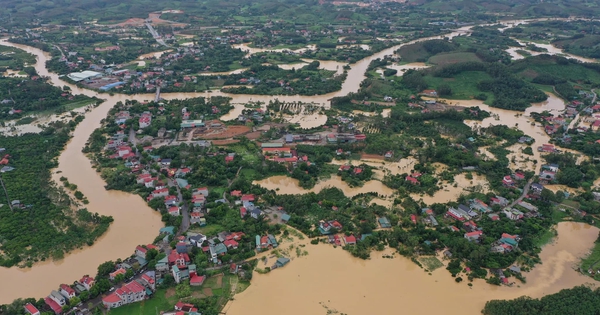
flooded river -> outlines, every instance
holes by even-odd
[[[472,310],[479,308],[485,299],[500,296],[489,294],[494,291],[503,292],[508,289],[493,288],[486,286],[484,290],[468,290],[466,286],[455,285],[446,273],[438,272],[431,276],[415,271],[417,267],[409,261],[402,259],[391,260],[376,258],[368,262],[348,258],[346,253],[323,246],[311,248],[311,254],[270,275],[257,277],[252,287],[241,295],[231,310],[231,314],[249,314],[260,313],[313,314],[325,311],[318,301],[351,313],[387,313],[391,310],[409,310],[433,311],[449,305],[458,310],[467,301],[474,301]],[[141,101],[154,99],[154,94],[123,95],[102,94],[65,83],[55,74],[47,71],[44,64],[51,56],[35,48],[9,43],[3,40],[0,44],[20,48],[37,56],[36,69],[39,75],[47,76],[55,86],[70,86],[72,93],[103,98],[105,102],[90,112],[74,132],[74,137],[59,158],[58,174],[54,175],[55,181],[60,176],[66,176],[91,201],[87,207],[90,211],[112,216],[115,220],[106,234],[93,245],[68,254],[60,261],[39,263],[28,269],[0,268],[0,279],[7,285],[0,287],[0,303],[8,303],[19,297],[43,297],[62,283],[71,283],[85,274],[94,274],[99,263],[131,255],[136,245],[152,242],[162,224],[158,213],[150,209],[140,197],[125,193],[105,190],[103,181],[81,151],[90,134],[118,101],[133,99]],[[232,98],[232,103],[265,102],[271,100],[312,102],[328,107],[328,99],[357,91],[371,60],[392,54],[400,45],[379,52],[352,65],[340,91],[318,96],[281,96],[228,94],[217,91],[210,93],[165,93],[160,95],[166,99],[181,99],[194,97],[227,96]],[[518,122],[521,129],[539,144],[548,140],[539,127],[531,127],[527,117],[514,118],[515,112],[492,109],[501,115],[498,123],[491,118],[483,121],[483,125],[506,122]],[[377,181],[370,181],[360,188],[350,188],[336,176],[315,186],[313,192],[329,186],[339,187],[350,196],[363,192],[374,191],[388,196],[394,192]],[[289,179],[284,186],[280,179],[271,178],[260,183],[270,189],[280,188],[280,193],[296,193],[304,191]],[[553,291],[574,283],[574,279],[556,286],[551,282],[531,294],[540,295],[543,288]],[[467,33],[469,26],[443,36],[451,37]],[[570,247],[567,257],[575,257],[574,248]],[[577,244],[592,244],[582,239],[578,239]],[[518,291],[508,291],[512,297]],[[466,293],[476,298],[465,298]],[[270,300],[264,296],[278,297]],[[594,240],[598,232],[593,231]],[[390,303],[400,300],[404,303]],[[255,303],[259,299],[264,303]]]
[[[382,258],[379,252],[372,252],[372,259],[367,261],[354,258],[340,248],[335,249],[327,245],[307,245],[308,256],[293,259],[287,266],[264,275],[255,274],[250,287],[234,299],[225,309],[228,315],[328,314],[328,310],[354,315],[387,314],[479,314],[486,301],[493,299],[508,299],[526,295],[538,297],[592,281],[572,269],[574,263],[589,250],[597,236],[599,229],[584,224],[567,222],[558,224],[558,237],[554,244],[545,246],[541,254],[544,264],[538,266],[526,276],[528,283],[514,288],[491,286],[480,280],[474,281],[472,290],[465,282],[458,284],[443,267],[429,275],[408,259],[396,255],[394,259]]]

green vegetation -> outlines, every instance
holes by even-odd
[[[596,314],[600,306],[600,289],[594,289],[584,286],[580,286],[570,289],[564,289],[557,293],[545,296],[540,299],[534,299],[525,296],[512,300],[496,300],[488,301],[482,311],[483,315],[502,315],[506,314],[525,315],[551,315],[574,314],[589,315]]]
[[[239,74],[229,75],[225,80],[225,85],[252,84],[252,88],[243,87],[223,88],[224,92],[239,94],[294,95],[298,94],[305,95],[325,94],[339,90],[343,82],[346,78],[346,75],[337,75],[332,71],[318,69],[319,65],[319,61],[314,61],[308,65],[297,70],[283,70],[276,66],[271,66],[255,65],[246,71]],[[249,79],[254,77],[254,81]]]
[[[4,193],[0,194],[0,215],[3,219],[0,225],[0,234],[2,238],[0,265],[7,267],[29,265],[41,260],[62,258],[64,253],[85,245],[91,246],[96,239],[104,233],[112,221],[111,217],[100,216],[78,208],[74,201],[70,199],[63,189],[52,184],[50,174],[57,165],[56,159],[69,139],[69,134],[83,117],[79,116],[69,123],[56,122],[39,134],[27,134],[16,137],[0,137],[0,142],[6,150],[3,154],[9,154],[9,163],[15,170],[3,173],[2,177],[9,200]],[[11,209],[9,206],[13,200],[21,201]]]
[[[166,297],[167,289],[158,289],[149,300],[143,301],[139,303],[135,303],[122,306],[118,308],[111,309],[107,314],[114,315],[151,315],[155,314],[157,309],[162,310],[167,310],[172,308],[172,307],[178,300],[176,296]]]

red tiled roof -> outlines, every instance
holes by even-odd
[[[67,294],[71,295],[75,294],[75,291],[69,286],[65,284],[61,284],[60,287],[63,290],[67,292]]]
[[[48,297],[47,296],[44,300],[45,303],[57,314],[61,314],[62,312],[62,307],[57,303],[55,301]]]
[[[348,236],[345,236],[345,242],[348,243],[356,243],[356,237],[352,235]]]
[[[110,304],[119,302],[122,299],[114,292],[110,294],[103,298],[102,299],[103,302],[110,303]]]
[[[35,314],[40,312],[39,311],[35,306],[30,303],[28,303],[25,305],[25,309],[31,314]]]

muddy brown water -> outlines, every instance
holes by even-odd
[[[508,299],[526,295],[538,297],[592,281],[587,277],[576,272],[572,268],[578,257],[586,253],[592,245],[598,234],[597,228],[578,223],[559,223],[557,228],[559,235],[554,244],[545,246],[541,254],[543,263],[526,275],[528,282],[514,288],[493,286],[479,280],[475,281],[471,290],[465,282],[458,284],[443,267],[429,275],[408,259],[396,255],[394,259],[382,258],[379,252],[372,252],[372,259],[366,261],[355,258],[340,248],[335,249],[327,245],[307,245],[308,255],[294,259],[286,266],[264,275],[255,274],[248,289],[234,298],[225,308],[227,315],[325,314],[330,310],[353,315],[388,314],[479,314],[486,301],[493,299]]]

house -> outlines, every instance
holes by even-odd
[[[145,273],[144,273],[138,281],[138,282],[146,287],[150,288],[153,292],[155,290],[156,286],[156,275],[155,271],[149,271]]]
[[[185,253],[178,253],[178,252],[174,250],[166,257],[168,257],[168,261],[169,265],[173,266],[174,265],[178,266],[183,267],[187,266],[190,262],[189,254]]]
[[[483,232],[481,231],[474,231],[472,232],[466,233],[464,234],[464,238],[470,241],[475,241],[479,240],[479,239],[483,234]]]
[[[242,194],[241,190],[234,190],[230,192],[230,195],[233,197],[241,197],[242,195]]]
[[[40,311],[33,305],[31,303],[27,303],[24,307],[26,312],[31,315],[40,315]]]
[[[388,151],[384,154],[384,158],[392,158],[393,156],[393,151]]]
[[[242,195],[241,199],[243,203],[244,202],[254,202],[255,200],[255,196],[252,194],[245,194],[247,195]]]
[[[59,305],[62,307],[62,306],[66,305],[67,299],[61,294],[55,290],[54,289],[48,297],[54,301]]]
[[[146,297],[146,290],[141,284],[136,281],[131,281],[120,288],[116,290],[102,299],[103,305],[108,309],[115,308],[127,304],[144,300]]]
[[[382,217],[378,219],[379,224],[381,227],[382,228],[391,228],[391,224],[389,220],[385,217]]]
[[[544,186],[542,184],[536,183],[532,183],[530,187],[533,193],[536,194],[541,194],[542,190],[543,192]]]
[[[344,236],[344,241],[346,245],[355,245],[356,243],[356,237],[354,235],[350,235],[348,236]]]
[[[78,282],[87,290],[90,290],[94,283],[94,278],[92,278],[87,275],[83,276]]]
[[[193,286],[200,286],[203,284],[207,277],[204,275],[199,275],[194,271],[195,272],[190,272],[190,285]]]
[[[180,254],[187,253],[188,253],[188,244],[184,242],[178,242],[175,247],[176,247],[176,252]]]
[[[181,215],[180,210],[180,208],[176,206],[172,206],[168,208],[168,213],[173,216],[179,216]]]
[[[423,90],[421,93],[421,94],[432,97],[437,97],[438,95],[437,91],[435,90],[427,89],[429,90]]]
[[[492,210],[487,204],[482,201],[478,199],[473,199],[471,200],[470,201],[470,208],[481,212],[483,213],[487,213],[492,211]]]
[[[418,179],[411,176],[407,176],[405,177],[405,181],[406,181],[414,185],[419,185],[420,183]]]
[[[76,295],[76,293],[74,289],[69,286],[65,284],[61,284],[60,287],[60,291],[59,291],[63,296],[69,300],[75,297]]]
[[[196,312],[199,310],[193,306],[195,305],[193,305],[188,303],[184,303],[180,301],[174,306],[174,307],[176,311],[192,312]]]
[[[470,221],[463,223],[463,227],[467,232],[471,232],[476,231],[478,230],[477,226],[475,222],[471,220],[472,221]]]
[[[509,201],[505,198],[501,196],[495,196],[490,199],[490,201],[492,204],[493,205],[498,205],[502,207],[504,207],[508,205],[509,203]]]
[[[250,215],[252,218],[257,219],[262,215],[262,211],[260,209],[256,208],[255,208],[254,209],[250,211]]]
[[[500,219],[499,215],[494,213],[490,213],[489,215],[488,213],[488,217],[493,221],[495,221],[500,220]]]
[[[410,219],[413,224],[417,224],[416,216],[415,214],[411,214],[410,217]]]
[[[535,206],[529,203],[524,201],[521,201],[517,204],[520,206],[528,210],[529,211],[537,212],[538,210],[539,209]]]
[[[559,168],[559,165],[557,164],[547,164],[542,166],[542,169],[547,170],[548,170],[555,173],[558,172]]]
[[[468,213],[461,209],[460,208],[458,209],[451,207],[450,207],[446,213],[446,216],[448,216],[460,221],[465,221],[471,219],[471,218]]]
[[[275,266],[278,268],[282,267],[289,263],[290,261],[290,259],[285,257],[281,257],[277,259]]]
[[[514,182],[510,175],[508,175],[503,178],[502,183],[505,187],[510,187],[514,186],[515,183]]]
[[[123,274],[121,275],[125,275],[126,271],[124,268],[119,268],[119,269],[109,274],[109,277],[111,281],[114,281],[117,276]]]
[[[49,297],[45,297],[44,300],[45,304],[53,310],[55,314],[61,314],[63,310],[62,311],[62,306],[61,306],[55,301]]]
[[[525,179],[525,175],[523,173],[519,172],[516,172],[513,174],[513,178],[516,180],[520,181]]]
[[[523,212],[520,211],[516,209],[512,208],[513,209],[504,209],[504,211],[503,211],[507,217],[508,218],[512,220],[517,220],[522,219],[524,215]]]
[[[289,214],[285,213],[281,215],[281,219],[282,223],[286,223],[290,220],[291,216]]]

